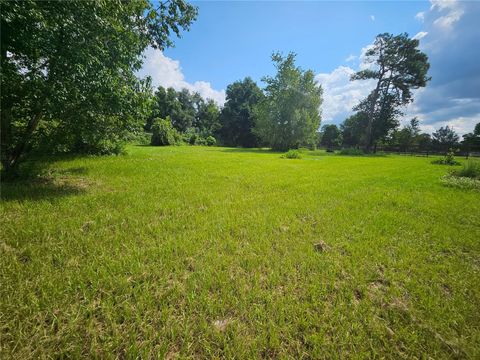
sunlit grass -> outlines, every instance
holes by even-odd
[[[431,158],[400,156],[344,156],[304,151],[300,160],[281,159],[281,154],[267,151],[198,147],[129,147],[127,156],[67,159],[51,163],[41,179],[2,184],[2,204],[0,256],[0,358],[75,357],[209,357],[372,358],[479,358],[480,350],[480,193],[444,186],[440,181],[447,168],[430,164]]]

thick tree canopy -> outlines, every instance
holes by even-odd
[[[253,128],[255,124],[254,112],[253,109],[263,97],[262,91],[252,79],[248,77],[243,80],[235,82],[227,86],[226,95],[226,102],[221,112],[220,118],[221,126],[219,131],[223,144],[230,146],[253,147],[258,145],[257,137],[253,132]]]
[[[314,81],[314,73],[310,70],[304,71],[295,65],[295,53],[290,53],[285,57],[278,53],[273,53],[272,59],[277,69],[277,75],[273,77],[264,77],[263,81],[267,84],[265,91],[266,97],[256,106],[256,121],[255,132],[264,144],[278,150],[286,150],[290,148],[296,148],[302,145],[311,146],[315,145],[316,133],[320,125],[321,120],[319,111],[322,100],[322,88]]]
[[[333,124],[327,124],[322,127],[320,145],[327,147],[329,149],[331,149],[341,145],[342,139],[341,132],[337,125]]]
[[[376,80],[376,86],[369,96],[353,109],[366,114],[368,121],[365,137],[365,149],[369,151],[378,140],[385,137],[389,131],[398,126],[397,117],[402,114],[399,108],[413,101],[412,90],[425,86],[430,79],[427,75],[429,65],[427,55],[418,49],[419,41],[415,39],[410,39],[406,33],[395,36],[387,33],[378,35],[373,45],[366,53],[366,60],[371,66],[358,72],[352,76],[352,80],[361,80],[372,79]]]
[[[165,89],[160,85],[154,95],[152,108],[145,125],[147,131],[151,131],[152,121],[157,118],[165,119],[168,115],[173,126],[178,132],[192,132],[204,137],[213,136],[219,130],[219,109],[215,102],[211,99],[205,100],[197,93],[192,93],[185,88],[180,91],[176,91],[172,88]]]
[[[442,127],[436,131],[432,135],[433,139],[433,143],[436,148],[441,151],[446,152],[451,148],[454,148],[458,144],[459,138],[458,134],[454,130],[448,126]]]
[[[389,139],[389,143],[395,147],[400,151],[406,152],[410,150],[417,149],[420,140],[419,135],[420,131],[419,126],[419,122],[417,118],[413,118],[408,125],[404,126],[401,130],[396,130],[391,134],[391,138]]]
[[[346,147],[358,147],[366,141],[364,140],[368,121],[368,119],[365,113],[359,112],[349,117],[342,123],[340,127],[342,135],[342,144]]]
[[[468,133],[464,135],[463,136],[463,140],[462,144],[466,151],[469,152],[480,152],[480,123],[477,123],[474,129],[473,133]]]
[[[109,146],[123,139],[127,133],[137,128],[147,108],[147,99],[150,92],[149,84],[138,81],[134,72],[140,68],[142,51],[149,45],[162,49],[171,44],[170,36],[186,29],[196,16],[197,9],[182,0],[171,0],[158,5],[145,0],[122,1],[118,0],[96,1],[1,1],[1,87],[2,166],[7,170],[15,167],[26,150],[40,142],[54,145],[65,150],[109,151]]]

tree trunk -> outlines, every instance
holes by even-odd
[[[381,77],[378,81],[372,97],[371,102],[368,113],[368,122],[366,131],[366,135],[365,152],[369,153],[371,152],[372,144],[372,139],[373,119],[375,111],[375,105],[377,101],[379,94],[380,85],[382,80],[382,78]]]
[[[19,161],[25,150],[34,132],[37,128],[40,121],[43,115],[40,111],[33,116],[29,122],[26,130],[24,135],[22,139],[15,147],[11,153],[6,156],[3,162],[4,170],[7,177],[12,175],[16,172]]]

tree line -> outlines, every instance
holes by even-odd
[[[295,65],[295,53],[290,53],[285,56],[279,53],[273,53],[272,59],[277,69],[276,76],[262,78],[266,85],[263,90],[249,77],[231,84],[227,87],[225,104],[220,110],[212,100],[205,100],[197,93],[192,93],[185,89],[176,92],[173,88],[164,89],[161,85],[155,93],[151,113],[145,125],[145,130],[152,132],[152,145],[173,145],[179,142],[186,142],[192,144],[213,144],[219,141],[222,145],[246,147],[268,146],[277,150],[285,150],[302,146],[314,147],[316,143],[316,132],[321,124],[319,110],[322,100],[322,87],[315,82],[313,70],[303,70]]]
[[[461,140],[459,135],[452,128],[447,125],[436,130],[431,134],[420,131],[418,118],[412,118],[409,123],[401,128],[397,126],[376,142],[378,150],[396,152],[445,153],[451,150],[459,150],[465,153],[480,152],[480,123],[477,123],[472,132],[463,135]],[[343,148],[355,148],[360,149],[363,142],[361,138],[363,130],[366,126],[366,121],[360,122],[358,115],[353,115],[348,118],[339,126],[332,124],[328,124],[324,125],[318,135],[318,146],[331,150]]]
[[[198,8],[182,0],[169,0],[159,3],[145,0],[69,1],[1,1],[1,152],[2,173],[15,173],[19,163],[33,153],[78,153],[101,154],[120,153],[124,144],[148,133],[154,145],[162,145],[182,142],[192,144],[216,144],[247,147],[267,146],[277,150],[284,150],[303,146],[312,147],[328,143],[328,147],[343,146],[363,148],[366,152],[375,151],[378,146],[421,147],[445,138],[455,145],[458,141],[449,128],[442,128],[429,140],[427,135],[418,133],[418,124],[414,122],[404,129],[398,129],[403,107],[413,100],[413,90],[425,86],[430,79],[427,75],[429,65],[427,56],[418,49],[419,41],[404,35],[379,34],[366,54],[367,66],[352,76],[352,81],[375,80],[375,89],[353,109],[355,113],[338,128],[323,126],[320,140],[318,132],[321,122],[322,88],[315,80],[313,71],[300,68],[295,63],[295,54],[273,53],[272,60],[277,75],[263,78],[264,88],[260,87],[249,77],[227,86],[225,103],[221,109],[215,102],[190,91],[159,88],[153,90],[150,78],[140,79],[135,75],[142,65],[142,54],[148,46],[162,50],[173,44],[172,37],[181,35],[197,17]],[[463,140],[476,147],[479,134],[476,130]]]
[[[227,100],[225,106],[218,114],[217,130],[208,135],[218,137],[222,144],[232,146],[268,146],[277,150],[285,150],[301,146],[314,147],[318,144],[318,131],[321,121],[320,112],[322,101],[322,87],[314,79],[314,71],[304,70],[295,65],[295,54],[291,53],[285,56],[275,52],[271,57],[277,71],[276,76],[262,78],[265,86],[262,90],[249,78],[231,85],[227,89]],[[395,36],[385,33],[377,36],[374,43],[366,53],[365,59],[366,67],[351,76],[351,81],[374,80],[376,85],[369,95],[354,107],[355,114],[348,118],[342,125],[342,141],[339,142],[340,129],[331,126],[323,129],[324,141],[330,147],[343,145],[361,147],[367,152],[376,151],[378,145],[394,133],[399,125],[403,107],[413,101],[413,90],[425,86],[430,79],[427,74],[430,65],[427,56],[418,49],[419,41],[411,38],[406,33]],[[179,131],[186,130],[176,125],[171,112],[170,117],[173,126]],[[165,97],[156,98],[164,103],[157,106],[165,108]],[[164,90],[159,89],[163,95]]]

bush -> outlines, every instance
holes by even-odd
[[[187,142],[191,145],[195,145],[197,141],[198,137],[196,133],[187,133],[186,136]]]
[[[206,139],[200,136],[199,136],[196,141],[195,145],[199,145],[202,146],[206,145]]]
[[[468,178],[480,180],[480,162],[471,160],[466,163],[465,163],[461,169],[457,170],[451,172],[451,176]]]
[[[149,145],[151,142],[152,133],[145,132],[142,131],[137,134],[132,135],[129,141],[139,145]]]
[[[364,151],[360,149],[350,148],[344,148],[346,149],[341,149],[339,153],[340,155],[344,155],[355,156],[364,155]]]
[[[281,156],[282,158],[293,159],[300,159],[302,158],[301,153],[297,150],[290,150]]]
[[[206,145],[208,146],[212,146],[216,145],[216,139],[212,136],[208,136],[206,139]]]
[[[181,135],[177,131],[172,125],[170,118],[167,115],[166,119],[157,118],[153,120],[152,126],[151,128],[152,130],[151,145],[158,146],[176,145],[181,143]]]
[[[447,165],[453,166],[460,165],[461,163],[455,160],[454,153],[452,149],[451,148],[447,154],[446,154],[444,158],[432,161],[432,164]]]

